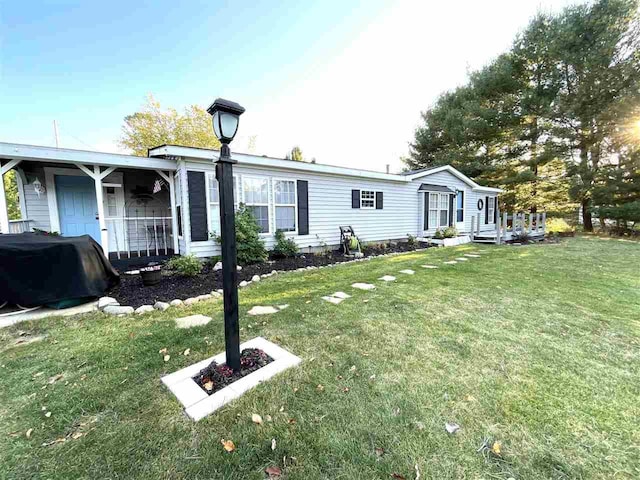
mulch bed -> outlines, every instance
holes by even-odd
[[[164,270],[161,281],[155,286],[144,286],[140,275],[129,275],[121,272],[120,283],[105,294],[114,298],[122,305],[127,305],[136,308],[142,305],[152,305],[158,301],[168,302],[174,299],[183,299],[209,293],[222,287],[222,271],[213,271],[212,263],[206,262],[201,273],[193,277],[184,277]],[[317,267],[335,263],[340,263],[353,260],[353,257],[345,257],[339,250],[323,255],[300,255],[295,257],[279,259],[272,259],[263,263],[244,266],[238,273],[238,282],[251,280],[254,275],[268,274],[274,270],[281,271],[287,271],[310,266]],[[366,257],[389,253],[413,251],[418,248],[426,248],[427,245],[418,243],[411,245],[406,242],[386,244],[384,248],[378,245],[372,246],[367,246],[362,250]]]
[[[263,351],[259,349],[248,348],[243,350],[240,355],[240,361],[241,367],[239,371],[235,372],[225,364],[218,364],[214,361],[196,375],[193,379],[207,394],[211,395],[216,392],[249,374],[273,362],[273,359]]]

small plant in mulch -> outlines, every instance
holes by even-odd
[[[240,355],[240,361],[241,367],[239,372],[235,372],[225,364],[218,364],[214,361],[196,375],[193,379],[202,389],[210,395],[216,392],[273,361],[273,359],[260,349],[249,348],[243,350]]]

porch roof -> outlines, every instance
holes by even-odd
[[[445,186],[432,184],[422,183],[417,191],[439,192],[454,194],[456,193],[455,190]]]
[[[39,161],[72,164],[97,165],[112,167],[173,171],[177,169],[177,163],[171,159],[152,157],[143,157],[127,155],[60,148],[0,142],[0,159]]]

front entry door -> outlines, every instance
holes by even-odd
[[[71,176],[55,175],[55,182],[61,234],[65,236],[78,236],[88,234],[100,244],[100,232],[97,211],[97,206],[94,180],[87,176]]]
[[[454,203],[455,212],[454,213],[454,219],[456,228],[459,233],[465,231],[465,191],[461,190],[457,192]]]

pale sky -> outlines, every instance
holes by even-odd
[[[464,83],[469,71],[480,68],[505,50],[537,11],[556,11],[571,3],[563,0],[406,1],[392,2],[374,0],[365,3],[347,2],[302,3],[290,1],[273,8],[271,1],[248,6],[238,2],[207,2],[183,9],[169,2],[134,8],[126,2],[98,7],[76,2],[52,2],[38,8],[28,2],[0,7],[0,104],[0,141],[54,145],[52,120],[59,121],[61,147],[120,152],[117,141],[124,116],[138,109],[147,93],[153,93],[162,104],[180,109],[189,104],[207,105],[218,95],[241,103],[246,109],[232,151],[248,152],[248,137],[257,136],[255,153],[281,157],[295,145],[300,145],[306,158],[315,157],[319,163],[383,171],[388,163],[393,171],[401,170],[400,156],[406,155],[421,113],[429,107],[440,93]]]

